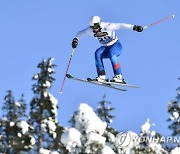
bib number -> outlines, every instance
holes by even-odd
[[[113,40],[110,36],[107,36],[103,37],[99,37],[97,38],[101,44],[106,44],[112,41]]]
[[[114,39],[112,37],[108,36],[108,33],[106,32],[102,32],[100,31],[96,33],[95,32],[94,37],[96,37],[98,39],[101,44],[106,44],[112,41]]]

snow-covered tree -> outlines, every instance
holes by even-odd
[[[171,131],[172,129],[172,135],[175,136],[180,136],[180,87],[178,87],[177,90],[177,95],[175,99],[169,102],[168,106],[167,110],[168,108],[168,114],[169,112],[170,116],[168,120],[170,123],[169,127],[168,127]],[[180,81],[180,78],[179,79]]]
[[[113,128],[109,125],[114,121],[112,120],[116,117],[110,113],[116,109],[112,107],[111,106],[111,102],[106,100],[106,95],[104,95],[103,98],[103,100],[98,103],[98,106],[96,111],[97,115],[101,120],[106,122],[107,124],[107,125],[106,129],[104,133],[104,137],[106,138],[106,141],[111,148],[117,153],[118,149],[114,145],[116,135],[119,133],[116,129]]]
[[[166,120],[170,123],[168,127],[171,131],[172,129],[172,136],[180,137],[180,87],[179,87],[175,90],[177,90],[177,95],[175,99],[170,101],[168,104],[167,110],[170,115],[168,119]],[[179,147],[180,147],[180,143],[176,142],[178,143],[173,143],[166,145],[166,146],[169,151],[173,151],[171,150],[178,146]],[[180,78],[179,79],[180,81]],[[177,152],[177,149],[176,150]]]
[[[160,134],[154,131],[150,130],[152,124],[151,124],[149,119],[142,125],[141,129],[141,133],[138,135],[137,133],[130,131],[124,132],[120,132],[109,126],[107,122],[101,120],[96,114],[90,106],[84,103],[82,103],[72,117],[71,121],[73,122],[73,127],[66,129],[62,135],[61,140],[64,145],[70,154],[94,154],[92,153],[99,154],[167,154],[167,151],[163,147],[163,141]]]
[[[180,147],[175,147],[175,148],[171,150],[170,154],[179,154],[180,152]]]
[[[0,152],[5,153],[10,153],[14,154],[19,153],[24,151],[28,151],[28,149],[32,148],[31,145],[34,144],[30,142],[34,139],[33,138],[29,133],[30,126],[29,125],[26,121],[27,120],[26,109],[26,103],[22,94],[22,98],[18,101],[16,102],[13,95],[12,91],[7,91],[7,95],[5,96],[5,100],[4,104],[2,108],[3,112],[3,116],[0,120]]]
[[[148,154],[167,154],[167,151],[163,148],[162,144],[163,144],[162,136],[158,133],[154,131],[151,130],[151,125],[155,125],[153,124],[151,124],[149,119],[148,118],[144,125],[143,123],[141,128],[141,132],[137,139],[138,140],[135,140],[137,145],[134,146],[133,149],[134,154],[145,154],[143,153]]]
[[[34,95],[34,96],[30,104],[30,122],[34,129],[33,128],[32,134],[35,138],[35,143],[34,152],[37,153],[42,153],[42,151],[51,151],[61,152],[61,147],[60,138],[62,130],[62,128],[59,124],[57,119],[58,111],[58,101],[53,95],[49,93],[49,90],[52,86],[53,81],[55,80],[53,76],[54,72],[55,73],[54,69],[55,65],[51,63],[54,59],[50,58],[47,60],[41,60],[43,61],[38,64],[38,68],[41,70],[32,78],[37,82],[33,85],[32,91],[33,89]]]
[[[69,153],[74,154],[93,154],[102,153],[105,147],[107,148],[105,143],[106,139],[103,135],[105,131],[107,124],[106,122],[101,121],[101,120],[96,114],[91,107],[84,103],[80,104],[80,105],[78,109],[73,116],[73,120],[70,120],[74,122],[73,125],[75,127],[69,128],[67,128],[62,135],[61,140],[64,145],[69,152]]]
[[[135,144],[130,144],[131,145],[127,147],[126,143],[125,142],[125,146],[121,144],[121,134],[116,130],[110,127],[107,122],[101,120],[90,106],[84,103],[82,103],[72,117],[71,122],[73,122],[73,124],[71,128],[66,128],[66,129],[62,135],[61,140],[64,145],[70,154],[130,154],[134,145]],[[110,131],[110,129],[108,128],[110,128],[115,131]],[[131,132],[130,134],[136,134],[132,132]]]

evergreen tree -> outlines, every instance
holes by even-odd
[[[170,115],[169,120],[168,118],[168,122],[170,122],[170,124],[168,128],[171,130],[172,130],[172,135],[175,136],[180,136],[180,87],[178,87],[177,90],[177,95],[175,99],[169,102],[168,107],[168,112]],[[180,81],[180,78],[179,79]]]
[[[106,140],[111,148],[117,153],[118,153],[118,149],[114,145],[114,139],[117,135],[119,132],[115,129],[110,126],[110,124],[114,121],[112,120],[116,117],[109,112],[111,112],[115,110],[116,109],[110,106],[112,103],[109,101],[107,101],[105,100],[106,96],[105,94],[103,97],[103,100],[98,103],[99,104],[97,109],[96,112],[98,116],[101,120],[106,122],[107,124],[106,131],[104,133],[105,138],[106,136]]]
[[[175,99],[169,102],[167,109],[167,110],[170,115],[170,117],[166,120],[171,124],[167,127],[171,130],[172,130],[172,136],[180,137],[180,87],[179,87],[175,90],[177,91],[177,95]],[[173,148],[178,146],[179,147],[180,147],[180,143],[172,143],[167,145],[166,144],[166,149],[167,147],[168,151],[171,151]],[[180,78],[178,78],[179,79],[180,81]]]
[[[54,80],[53,74],[55,73],[54,69],[55,65],[53,64],[52,63],[52,58],[47,59],[49,60],[42,60],[42,62],[38,64],[38,68],[40,69],[40,72],[36,74],[33,78],[33,80],[37,81],[33,86],[32,91],[33,89],[34,95],[34,96],[30,104],[30,122],[34,129],[33,129],[32,133],[35,138],[36,143],[34,148],[34,152],[37,153],[42,153],[43,150],[57,151],[59,152],[61,151],[61,147],[60,138],[62,130],[62,127],[59,126],[57,118],[58,103],[57,99],[53,98],[55,97],[49,93],[49,89],[52,87],[52,84],[55,79]]]
[[[96,112],[98,116],[99,116],[101,120],[107,122],[108,124],[112,123],[112,119],[116,116],[111,115],[110,112],[111,112],[116,109],[114,109],[114,108],[110,106],[111,104],[111,102],[105,100],[106,95],[104,95],[103,98],[103,100],[98,103],[99,105]]]
[[[106,122],[102,122],[100,119],[93,110],[92,108],[85,104],[81,104],[78,110],[74,112],[70,121],[70,124],[71,122],[73,128],[66,130],[62,139],[63,144],[65,145],[68,152],[68,153],[75,154],[95,154],[102,153],[103,147],[104,149],[104,144],[106,139],[102,135],[105,130],[106,126]]]
[[[161,140],[162,138],[161,134],[157,133],[158,132],[152,131],[150,130],[151,126],[150,121],[148,118],[144,125],[142,125],[141,130],[141,134],[140,132],[139,138],[142,138],[138,140],[137,140],[135,144],[136,144],[133,148],[134,154],[167,154],[167,151],[163,148],[162,144],[163,146],[163,141]]]
[[[4,104],[2,108],[3,112],[3,116],[0,120],[0,152],[5,153],[10,153],[14,154],[19,153],[25,151],[29,151],[27,150],[31,148],[30,145],[30,140],[32,139],[29,133],[28,134],[29,126],[25,120],[27,119],[26,110],[26,103],[22,94],[22,98],[17,102],[15,100],[12,91],[7,91],[7,95],[5,96],[5,100]]]

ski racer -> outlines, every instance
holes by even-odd
[[[115,82],[119,83],[126,84],[126,83],[122,75],[120,64],[118,60],[118,58],[122,51],[122,46],[118,39],[118,38],[115,31],[121,29],[128,29],[133,30],[138,32],[142,32],[143,31],[143,27],[138,25],[134,25],[125,23],[118,23],[102,22],[100,17],[98,16],[93,16],[90,20],[90,26],[78,32],[72,42],[72,48],[76,48],[78,44],[79,39],[84,36],[87,35],[91,35],[99,41],[101,45],[101,47],[96,50],[95,53],[95,62],[98,78],[97,76],[94,80],[99,82],[108,81],[106,77],[105,70],[103,62],[103,59],[108,58],[110,59],[113,69],[114,73],[114,77],[112,78],[111,82]]]

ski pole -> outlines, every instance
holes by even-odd
[[[143,29],[149,28],[149,27],[154,25],[157,24],[158,24],[165,21],[175,17],[174,13],[173,15],[170,16],[157,21],[149,25],[143,27]]]
[[[68,72],[71,61],[74,53],[74,48],[72,48],[71,56],[70,57],[67,68],[65,74],[61,87],[59,93],[62,94],[63,87],[65,82],[66,76],[66,75]]]

